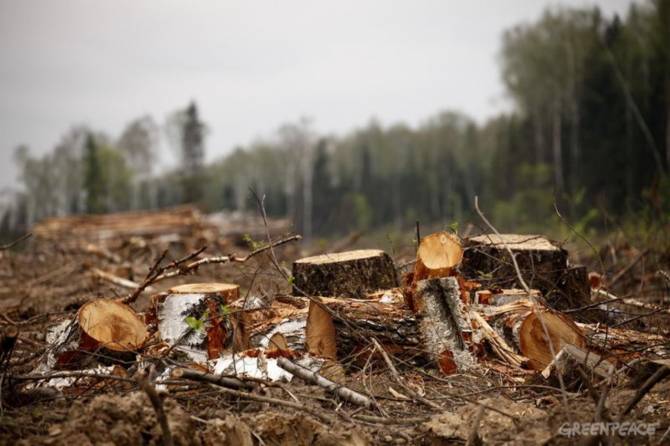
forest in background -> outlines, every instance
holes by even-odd
[[[49,154],[35,157],[25,145],[17,148],[14,155],[23,188],[2,215],[1,232],[8,234],[27,230],[33,223],[49,216],[158,208],[195,202],[206,211],[235,210],[257,211],[250,189],[266,196],[265,205],[270,216],[290,217],[307,239],[381,228],[406,228],[416,221],[446,225],[472,216],[474,195],[479,195],[483,206],[501,229],[520,231],[549,226],[557,221],[554,203],[577,228],[601,228],[633,218],[639,224],[667,224],[670,211],[670,0],[650,0],[632,5],[625,17],[604,17],[598,9],[549,8],[536,22],[518,25],[503,34],[499,60],[503,82],[514,109],[480,124],[456,110],[439,113],[414,128],[401,123],[385,127],[374,120],[344,135],[318,135],[308,118],[284,125],[270,137],[236,148],[216,162],[204,163],[207,134],[206,117],[200,116],[196,102],[185,106],[159,125],[150,115],[132,121],[117,138],[84,126],[72,127]],[[154,167],[161,138],[179,154],[180,166],[168,172],[156,172]]]

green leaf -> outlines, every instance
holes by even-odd
[[[192,316],[187,316],[184,320],[189,327],[193,330],[195,331],[199,331],[203,330],[204,326],[204,322]]]

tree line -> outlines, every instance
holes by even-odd
[[[308,118],[284,125],[272,136],[235,149],[226,156],[208,165],[204,161],[207,129],[194,102],[171,115],[162,129],[149,116],[132,121],[117,139],[83,127],[72,128],[50,154],[35,158],[26,147],[17,148],[15,156],[24,190],[3,220],[3,229],[25,226],[51,215],[159,208],[184,203],[197,203],[208,211],[257,209],[249,189],[264,196],[269,215],[289,217],[307,238],[386,226],[405,227],[417,221],[447,223],[471,216],[473,195],[479,195],[502,229],[522,229],[546,222],[555,215],[554,202],[572,221],[595,222],[598,216],[613,219],[628,215],[667,220],[670,206],[670,0],[651,0],[632,4],[625,17],[605,18],[597,8],[551,8],[534,22],[513,27],[503,34],[500,55],[501,76],[514,108],[481,124],[456,110],[439,113],[414,128],[404,124],[384,126],[374,120],[344,135],[318,135]],[[159,175],[152,170],[161,133],[180,154],[179,168]]]

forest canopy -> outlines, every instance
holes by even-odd
[[[50,153],[36,157],[23,145],[14,152],[23,190],[2,218],[3,233],[21,231],[47,216],[157,208],[191,202],[210,212],[222,210],[256,210],[249,189],[264,195],[269,215],[289,217],[307,238],[389,226],[402,228],[419,221],[447,224],[471,215],[473,197],[478,194],[501,228],[527,229],[555,218],[554,202],[571,221],[594,225],[629,215],[653,220],[668,219],[670,208],[670,0],[651,0],[632,4],[625,17],[604,17],[598,9],[555,8],[547,10],[537,21],[512,27],[503,34],[499,59],[504,86],[514,108],[481,124],[457,111],[440,112],[414,128],[401,123],[385,126],[373,120],[344,135],[318,135],[307,118],[283,125],[273,136],[236,148],[214,163],[205,163],[207,127],[195,101],[178,110],[161,126],[148,116],[133,120],[117,138],[84,126],[72,127]],[[179,166],[168,172],[154,172],[158,141],[164,137],[179,155]]]

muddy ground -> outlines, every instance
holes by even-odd
[[[619,420],[621,412],[639,388],[640,377],[629,376],[610,386],[587,382],[576,383],[567,391],[529,371],[512,370],[491,357],[470,373],[445,376],[430,368],[403,366],[403,358],[395,358],[404,383],[416,396],[408,398],[381,360],[359,365],[344,364],[347,373],[341,383],[371,395],[377,403],[375,409],[364,409],[338,399],[320,387],[306,385],[296,378],[292,383],[259,385],[253,392],[277,400],[301,403],[303,410],[222,393],[216,386],[192,382],[174,384],[161,394],[175,445],[280,445],[451,444],[515,444],[566,444],[608,441],[614,444],[670,444],[670,379],[656,385],[622,421],[646,424],[647,430],[602,437],[571,435],[567,429],[597,420]],[[162,250],[169,247],[169,258],[176,258],[198,247],[198,240],[117,240],[100,251],[78,244],[33,239],[0,254],[0,323],[3,328],[13,325],[20,327],[19,338],[3,376],[0,422],[0,444],[86,445],[91,444],[162,444],[161,429],[150,401],[133,381],[131,372],[120,370],[119,375],[127,380],[84,379],[61,392],[45,386],[33,388],[11,378],[32,373],[47,348],[46,329],[73,315],[82,304],[94,298],[122,297],[132,290],[104,281],[91,272],[95,267],[140,283]],[[657,271],[669,271],[669,255],[661,246],[635,246],[616,245],[617,258],[604,256],[606,270],[614,274],[627,266],[643,248],[649,249],[644,261],[629,269],[614,291],[669,308],[669,284]],[[156,285],[160,291],[178,283],[204,281],[233,282],[242,285],[242,295],[272,295],[289,292],[290,287],[265,254],[243,264],[214,265],[203,267],[194,275],[172,279]],[[661,334],[668,347],[669,320],[656,313],[641,317],[641,310],[621,307],[634,319],[622,326]],[[230,242],[211,245],[205,255],[249,252],[244,246]],[[303,254],[296,244],[276,249],[282,266],[289,268],[292,260]],[[149,301],[146,293],[133,305],[137,311],[144,311]],[[397,266],[412,258],[412,250],[396,255]],[[595,269],[604,265],[592,258],[584,258]],[[600,411],[596,407],[601,398],[604,403]]]

